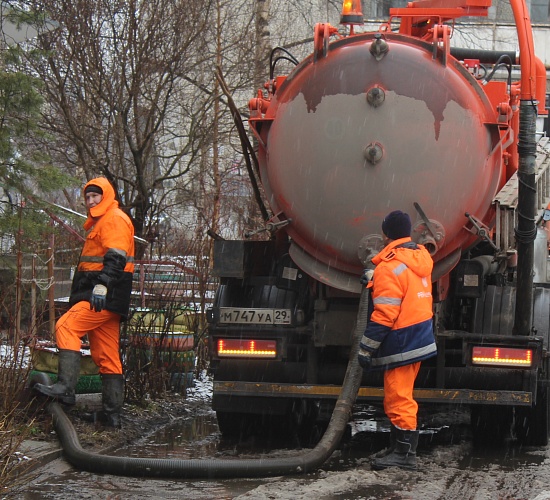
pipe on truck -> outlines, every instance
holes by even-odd
[[[528,11],[525,2],[521,0],[510,0],[517,28],[520,52],[521,83],[520,106],[520,124],[518,138],[518,146],[519,162],[517,174],[518,178],[518,204],[517,208],[518,220],[516,232],[518,256],[517,281],[515,315],[515,319],[513,331],[514,335],[531,335],[532,325],[534,241],[536,237],[536,202],[537,196],[535,176],[536,150],[536,129],[537,103],[536,85],[537,79],[537,67],[534,51],[533,35]]]

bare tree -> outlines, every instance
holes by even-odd
[[[43,82],[48,104],[44,111],[44,126],[50,137],[41,145],[69,172],[89,179],[101,174],[113,182],[121,196],[122,205],[132,213],[137,234],[146,236],[162,208],[162,202],[174,181],[187,173],[200,151],[201,143],[208,139],[209,119],[205,103],[211,98],[195,86],[183,84],[188,79],[193,79],[211,65],[198,48],[210,13],[210,2],[190,2],[183,0],[46,0],[34,6],[45,10],[60,27],[38,38],[38,47],[49,54],[45,63],[33,67]]]
[[[209,231],[235,233],[235,219],[251,225],[257,218],[245,197],[253,197],[246,187],[236,187],[242,168],[242,151],[235,135],[232,117],[217,86],[213,70],[220,68],[230,93],[246,116],[248,100],[269,76],[269,53],[273,45],[302,44],[304,54],[311,51],[310,38],[314,21],[334,10],[333,2],[310,2],[306,5],[278,0],[210,0],[206,3],[181,0],[43,0],[31,0],[31,7],[42,10],[60,27],[38,37],[36,46],[49,55],[43,64],[33,64],[32,70],[44,83],[45,106],[42,120],[47,139],[36,145],[51,156],[56,164],[75,177],[88,179],[103,174],[115,184],[122,205],[133,216],[137,234],[152,242],[147,251],[170,251],[168,241],[160,242],[161,233],[180,241],[174,233],[183,231],[192,239],[198,224],[202,235]],[[78,208],[76,191],[66,190],[63,194],[72,208]],[[292,23],[297,19],[307,19],[305,30]]]

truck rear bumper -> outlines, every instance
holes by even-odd
[[[333,385],[315,385],[229,381],[214,381],[213,390],[213,400],[231,398],[236,405],[238,398],[273,398],[296,399],[321,399],[336,400],[340,393],[341,387]],[[413,393],[415,401],[429,403],[467,404],[533,406],[533,393],[526,391],[502,391],[459,389],[434,389],[415,389]],[[378,387],[361,387],[358,392],[357,402],[379,401],[383,400],[383,389]]]

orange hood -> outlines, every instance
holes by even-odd
[[[433,261],[430,255],[423,245],[417,244],[422,251],[416,251],[408,248],[398,247],[404,243],[412,241],[413,240],[409,237],[392,241],[378,254],[371,261],[376,265],[383,261],[387,261],[395,259],[403,263],[416,274],[421,277],[428,276],[431,274],[433,267]]]
[[[100,203],[88,211],[88,217],[84,224],[84,229],[89,230],[94,224],[96,218],[103,216],[110,208],[118,208],[119,204],[115,199],[115,192],[112,186],[107,179],[103,177],[99,177],[91,180],[86,183],[82,191],[83,194],[87,186],[92,185],[100,187],[103,192],[103,197]]]

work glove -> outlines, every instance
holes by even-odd
[[[367,371],[371,368],[372,364],[372,358],[371,353],[361,348],[360,347],[358,354],[358,361],[363,370]]]
[[[373,269],[365,269],[362,274],[360,278],[360,280],[361,284],[365,286],[371,281],[373,277],[374,271]]]
[[[106,304],[107,286],[100,284],[96,284],[93,289],[92,294],[90,301],[90,308],[97,312],[101,312],[105,308]]]

